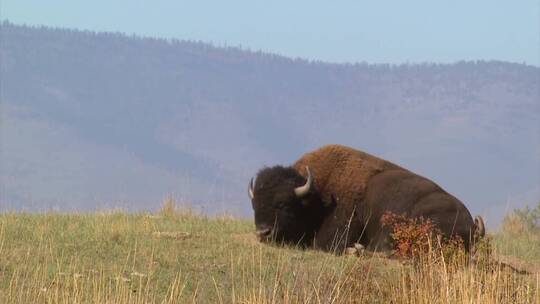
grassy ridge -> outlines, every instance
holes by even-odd
[[[335,303],[540,303],[540,274],[521,275],[504,269],[478,264],[467,266],[455,266],[450,261],[437,262],[429,256],[418,266],[369,254],[359,256],[337,256],[317,251],[261,245],[254,239],[252,221],[223,216],[210,218],[168,208],[157,214],[131,214],[120,212],[110,212],[90,214],[42,214],[8,213],[0,215],[0,303],[142,303]],[[529,247],[523,255],[533,260],[539,257],[540,248]],[[494,241],[503,255],[506,247],[497,245],[508,240],[495,236]]]

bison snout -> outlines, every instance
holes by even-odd
[[[256,234],[259,239],[263,239],[267,238],[271,235],[272,231],[270,228],[263,228],[265,229],[260,229],[256,230]]]

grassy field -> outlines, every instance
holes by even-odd
[[[176,210],[170,203],[157,214],[144,213],[136,214],[114,211],[88,214],[30,213],[5,213],[0,215],[0,303],[540,303],[540,273],[521,274],[486,260],[465,264],[441,259],[436,251],[427,255],[418,263],[388,259],[373,253],[337,256],[312,250],[303,250],[258,244],[253,234],[253,221],[225,216],[205,217],[186,211]],[[505,220],[504,230],[492,236],[493,251],[499,255],[511,255],[532,265],[540,263],[540,235],[517,225],[518,219]]]

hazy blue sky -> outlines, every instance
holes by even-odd
[[[540,0],[505,1],[501,0],[405,1],[287,1],[178,1],[98,0],[88,1],[66,0],[0,0],[0,17],[18,24],[45,25],[102,31],[115,31],[153,36],[206,41],[219,46],[230,45],[272,52],[290,56],[336,62],[355,62],[359,61],[399,63],[406,62],[451,62],[459,60],[494,59],[540,65]]]

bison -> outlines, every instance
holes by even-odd
[[[446,236],[458,236],[462,239],[467,251],[476,239],[483,236],[485,232],[482,218],[478,216],[474,220],[464,204],[432,181],[390,162],[364,152],[341,145],[327,145],[305,154],[290,167],[278,166],[260,169],[255,180],[251,179],[248,190],[254,212],[256,232],[260,241],[265,242],[273,241],[337,252],[358,243],[370,250],[386,251],[393,248],[393,241],[389,230],[381,224],[381,217],[387,212],[414,218],[430,219],[435,226]]]

